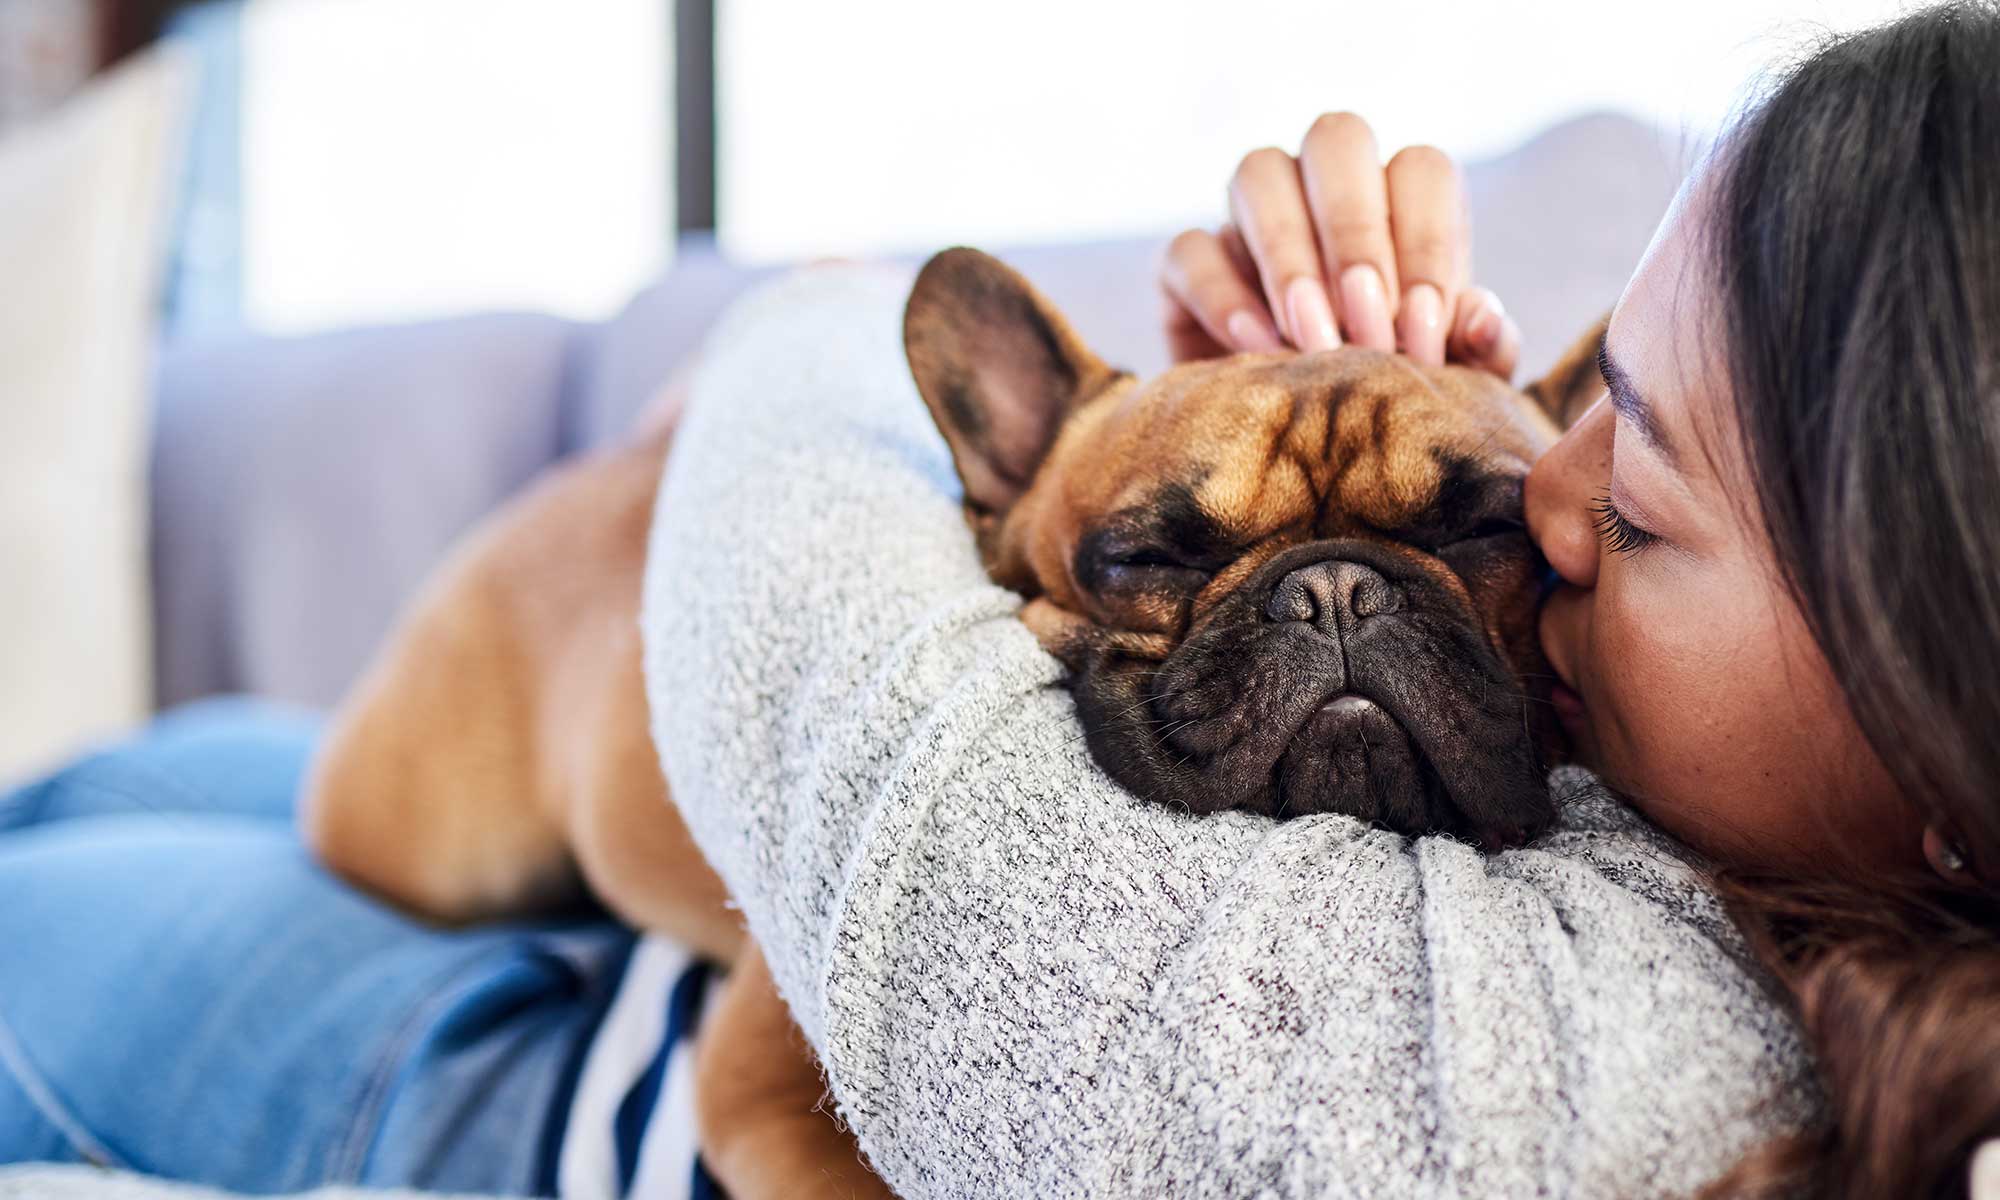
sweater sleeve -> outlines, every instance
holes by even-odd
[[[948,455],[908,377],[899,337],[906,276],[825,267],[780,282],[737,307],[712,337],[660,492],[642,618],[655,740],[689,826],[740,904],[869,1158],[901,1196],[1673,1194],[1699,1184],[1760,1140],[1810,1119],[1814,1101],[1796,1031],[1770,1003],[1696,870],[1585,775],[1561,775],[1562,819],[1534,846],[1490,857],[1445,838],[1407,839],[1335,815],[1276,822],[1237,813],[1194,818],[1135,800],[1095,768],[1084,747],[1060,670],[1015,618],[1020,599],[985,579],[964,526]]]

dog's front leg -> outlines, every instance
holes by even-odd
[[[808,1196],[834,1196],[859,1200],[894,1200],[893,1193],[865,1161],[854,1137],[833,1115],[816,1057],[794,1022],[756,945],[747,943],[702,1029],[696,1063],[696,1118],[703,1162],[729,1195],[739,1200]]]

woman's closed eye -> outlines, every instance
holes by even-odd
[[[1608,493],[1600,496],[1592,505],[1593,525],[1604,548],[1612,553],[1623,554],[1638,553],[1660,540],[1657,535],[1636,525],[1617,509]]]

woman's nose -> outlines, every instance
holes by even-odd
[[[1566,583],[1585,589],[1595,585],[1600,548],[1593,518],[1593,504],[1609,487],[1614,413],[1602,399],[1585,412],[1532,469],[1525,486],[1524,507],[1530,534],[1545,558]]]

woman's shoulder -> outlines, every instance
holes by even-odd
[[[1417,839],[1411,843],[1426,900],[1425,937],[1441,986],[1455,973],[1493,987],[1534,961],[1540,990],[1553,1009],[1576,1013],[1599,1001],[1647,1012],[1661,996],[1671,995],[1691,1019],[1686,1034],[1726,1039],[1728,1029],[1740,1029],[1760,1043],[1783,1035],[1790,1019],[1773,1003],[1767,982],[1710,882],[1706,865],[1696,853],[1653,825],[1609,787],[1583,769],[1563,768],[1550,775],[1559,813],[1551,829],[1526,847],[1489,855],[1447,838]],[[1647,1035],[1620,1035],[1628,1045],[1657,1034],[1667,1040],[1681,1017],[1663,1016]]]
[[[1573,889],[1555,887],[1555,881],[1580,868],[1595,876],[1602,886],[1591,890],[1626,894],[1648,911],[1652,920],[1669,927],[1684,927],[1749,962],[1737,930],[1709,884],[1706,863],[1697,852],[1653,824],[1613,789],[1582,767],[1560,767],[1548,779],[1557,802],[1557,819],[1552,828],[1525,851],[1507,859],[1510,869],[1565,893]]]

